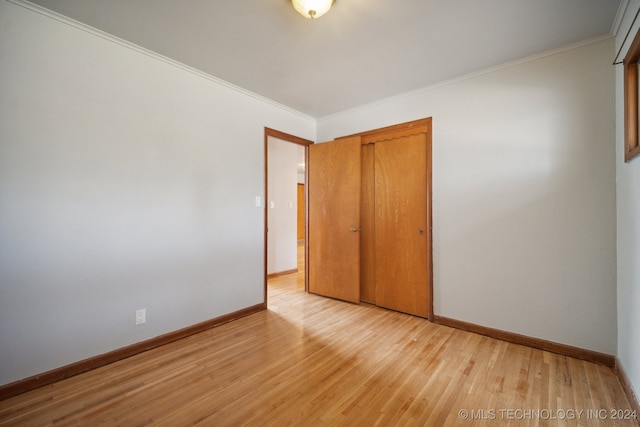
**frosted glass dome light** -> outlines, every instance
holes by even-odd
[[[307,18],[312,19],[318,18],[328,12],[335,0],[291,0],[294,7],[299,13]]]

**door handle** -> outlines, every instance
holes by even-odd
[[[360,228],[358,227],[350,227],[349,230],[351,232],[356,232],[360,231]]]

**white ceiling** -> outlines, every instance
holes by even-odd
[[[295,11],[288,0],[31,0],[37,4],[180,62],[313,117],[320,117],[433,84],[506,62],[610,33],[621,0],[338,0],[328,14],[316,20],[305,19]]]

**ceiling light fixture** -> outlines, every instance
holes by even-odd
[[[307,18],[312,19],[318,18],[328,12],[335,0],[291,0],[294,8],[302,15]]]

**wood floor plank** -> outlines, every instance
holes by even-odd
[[[0,426],[116,425],[315,426],[331,425],[360,426],[485,426],[492,425],[537,426],[638,426],[637,420],[613,420],[611,411],[632,409],[614,371],[607,367],[434,324],[424,319],[390,311],[366,304],[356,305],[304,293],[303,272],[272,279],[269,284],[269,309],[147,352],[0,402]],[[560,418],[574,410],[575,418]]]

